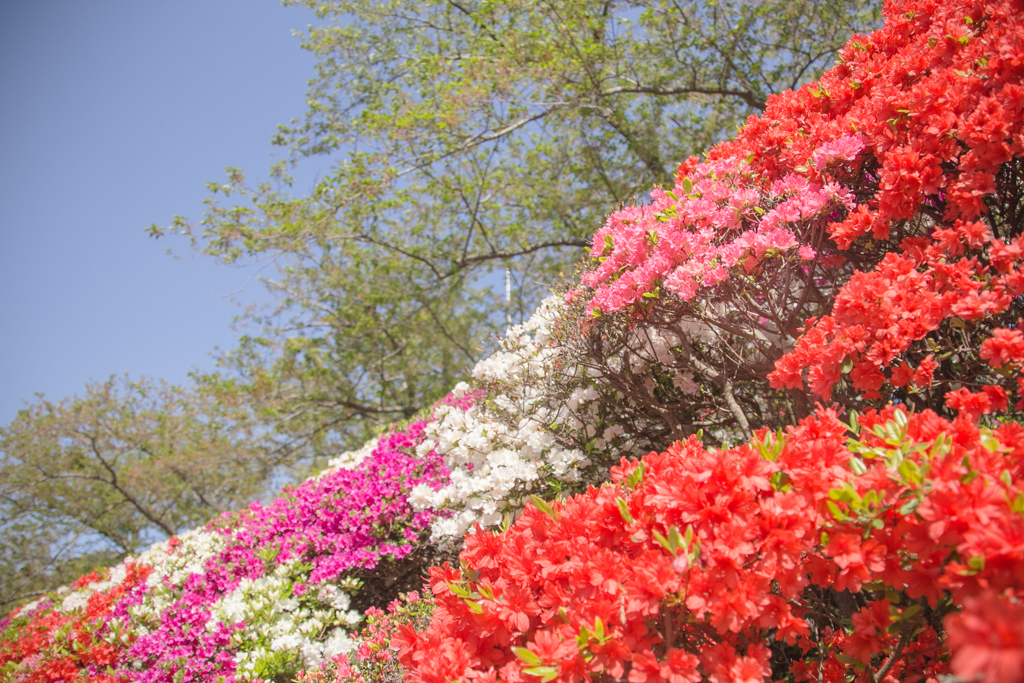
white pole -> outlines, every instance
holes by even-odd
[[[511,272],[509,267],[505,267],[505,278],[506,290],[505,294],[506,306],[506,322],[507,326],[511,326]]]

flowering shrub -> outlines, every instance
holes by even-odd
[[[592,358],[626,395],[673,417],[676,436],[731,421],[746,435],[759,425],[780,426],[808,412],[802,389],[850,405],[882,405],[893,396],[915,405],[979,415],[1008,409],[1008,396],[1024,384],[1020,355],[1013,351],[1024,283],[1020,269],[1024,130],[1024,11],[1019,0],[963,1],[904,0],[887,4],[885,27],[869,36],[855,36],[841,52],[841,63],[816,83],[769,98],[765,115],[751,118],[735,139],[713,147],[704,162],[692,159],[682,165],[672,191],[653,190],[651,204],[616,211],[592,241],[593,268],[582,277],[584,288],[568,294],[580,314],[596,316],[577,356]],[[637,320],[671,335],[673,360],[644,387],[606,361],[633,352],[626,337]],[[673,388],[674,375],[691,371],[700,390],[689,395]]]
[[[1006,390],[1016,389],[1013,372],[998,373],[977,354],[1017,319],[1024,280],[1020,271],[1021,198],[1021,157],[1024,152],[1024,24],[1020,2],[909,3],[893,5],[885,29],[847,45],[842,62],[813,88],[776,99],[762,121],[750,124],[736,141],[722,147],[720,154],[755,143],[762,151],[762,163],[773,168],[794,163],[815,145],[824,145],[842,131],[855,130],[865,149],[839,178],[858,195],[859,205],[842,220],[828,225],[828,234],[841,248],[856,253],[881,243],[877,267],[854,275],[837,298],[831,314],[811,322],[792,353],[779,361],[772,379],[775,386],[799,386],[804,369],[811,391],[826,398],[842,378],[866,398],[878,397],[883,389],[925,393],[936,379],[947,377],[965,382],[972,390],[946,400],[950,408],[985,413],[1006,408]],[[780,133],[797,109],[804,134],[798,142],[786,143]],[[952,384],[940,381],[925,399],[938,404]],[[832,167],[823,165],[808,172],[829,177]],[[994,368],[1007,371],[1013,365],[1008,357]]]
[[[409,500],[416,510],[447,509],[452,515],[435,519],[431,538],[436,541],[460,539],[475,522],[489,527],[520,510],[530,493],[550,494],[580,489],[607,479],[607,467],[617,461],[620,454],[645,444],[628,438],[613,405],[600,401],[595,379],[565,363],[560,348],[552,338],[552,329],[564,316],[564,308],[556,297],[547,298],[526,323],[511,327],[500,342],[500,350],[477,364],[473,370],[477,399],[469,407],[441,406],[435,412],[435,420],[427,424],[424,439],[417,451],[422,454],[433,452],[443,455],[451,480],[439,489],[422,483],[413,490]],[[465,396],[470,386],[463,383],[456,387],[452,395]]]
[[[580,287],[544,304],[528,323],[511,328],[498,353],[480,363],[433,415],[331,462],[329,469],[274,501],[220,518],[0,620],[0,681],[214,681],[283,679],[303,668],[302,680],[365,683],[406,679],[425,682],[626,679],[632,683],[782,679],[796,681],[974,680],[1024,682],[1024,430],[1007,415],[1024,409],[1024,223],[1024,4],[1019,0],[901,0],[887,4],[884,29],[849,41],[840,64],[815,84],[770,98],[765,115],[751,119],[737,137],[682,165],[672,190],[652,190],[650,204],[618,210],[597,233]],[[401,561],[431,542],[456,542],[472,526],[458,568],[431,569],[432,601],[409,597],[383,612],[373,579],[397,579]],[[838,406],[868,408],[844,426]],[[354,605],[371,605],[367,627],[353,637],[361,618]],[[631,463],[620,456],[652,447],[659,451]],[[835,405],[812,410],[805,390]],[[483,529],[505,521],[501,534]]]
[[[979,429],[962,417],[951,423],[930,412],[910,414],[893,407],[861,416],[851,432],[826,408],[782,434],[759,433],[750,445],[709,452],[694,438],[614,469],[613,482],[551,506],[538,499],[504,534],[479,530],[467,537],[460,570],[446,566],[430,570],[436,604],[431,626],[422,633],[404,625],[395,641],[409,681],[447,683],[453,680],[586,681],[603,674],[633,682],[759,681],[765,678],[824,681],[921,680],[951,671],[966,681],[982,674],[987,681],[1024,681],[1024,632],[1020,620],[1024,573],[1024,429],[1015,424]]]
[[[850,271],[849,264],[841,267],[837,249],[821,239],[824,226],[856,207],[855,194],[835,182],[815,183],[793,172],[774,180],[745,157],[698,163],[671,191],[653,190],[651,204],[620,209],[596,234],[592,246],[593,269],[582,275],[583,288],[569,292],[566,299],[579,331],[562,336],[565,357],[600,379],[609,401],[620,405],[628,416],[656,414],[664,432],[651,434],[653,443],[663,445],[705,429],[720,445],[748,439],[757,426],[788,424],[808,411],[805,401],[773,392],[766,379],[774,361],[792,347],[804,318],[822,315]],[[854,155],[861,143],[847,138],[836,152],[839,158]]]
[[[447,474],[439,454],[415,455],[426,423],[421,420],[379,439],[370,455],[357,452],[342,458],[326,473],[286,492],[267,506],[255,503],[242,512],[225,515],[199,530],[170,539],[105,574],[85,577],[69,592],[27,607],[4,621],[0,649],[0,681],[57,681],[80,675],[109,676],[111,681],[263,680],[293,673],[355,647],[348,631],[362,619],[351,607],[351,596],[360,592],[360,574],[371,579],[410,554],[435,513],[410,509],[407,494],[415,485],[442,486]],[[466,399],[445,401],[466,408]]]

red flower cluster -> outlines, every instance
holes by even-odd
[[[841,52],[842,62],[818,82],[770,99],[764,117],[751,119],[735,140],[712,149],[711,159],[753,156],[751,165],[778,177],[797,170],[816,182],[836,182],[853,192],[860,203],[826,230],[837,245],[868,267],[873,253],[878,264],[855,274],[836,297],[832,315],[807,321],[806,332],[770,376],[774,388],[801,388],[806,380],[812,392],[828,400],[836,384],[847,375],[855,391],[866,398],[878,398],[883,385],[928,387],[938,352],[957,353],[963,335],[986,335],[1024,292],[1020,235],[1023,228],[1020,186],[1024,172],[1024,4],[1017,0],[955,1],[912,0],[887,4],[885,28],[866,37],[855,36]],[[815,165],[814,153],[853,132],[864,145],[856,160],[838,165]],[[951,398],[947,405],[973,415],[1005,408],[1005,397],[973,391]],[[975,389],[1007,382],[1004,375],[972,365],[949,379],[971,384]],[[1000,357],[999,365],[1018,360],[1020,355]],[[969,355],[978,350],[973,340],[966,344]]]
[[[1020,623],[1024,586],[1024,429],[1015,424],[988,431],[960,418],[951,423],[930,412],[910,415],[891,407],[853,421],[854,438],[832,410],[822,410],[785,434],[761,433],[750,446],[708,452],[695,438],[613,469],[613,483],[550,506],[539,500],[504,534],[479,530],[467,538],[460,571],[446,565],[430,572],[436,603],[433,621],[424,633],[404,626],[393,641],[410,682],[491,681],[589,681],[603,673],[635,683],[757,681],[791,672],[795,681],[845,681],[852,671],[858,681],[920,680],[950,671],[966,679],[983,672],[987,681],[1024,681],[1024,630]]]
[[[90,680],[102,683],[118,683],[123,679],[107,674],[118,662],[125,644],[106,622],[114,607],[128,591],[145,582],[153,568],[144,565],[128,564],[125,579],[108,589],[92,592],[81,610],[54,610],[46,602],[28,610],[18,610],[8,617],[7,636],[0,644],[0,678],[13,667],[17,668],[18,680],[23,683],[50,683],[73,680],[84,675]],[[110,570],[98,570],[77,579],[71,590],[80,591],[108,578]]]

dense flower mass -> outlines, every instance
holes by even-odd
[[[899,395],[924,407],[936,405],[983,415],[1000,409],[1024,381],[1018,356],[991,356],[1024,314],[1018,299],[1024,292],[1021,245],[1024,169],[1024,6],[1017,0],[983,2],[908,0],[887,4],[885,27],[869,36],[855,36],[842,51],[840,63],[815,83],[769,98],[765,115],[751,118],[736,138],[710,149],[707,160],[683,163],[672,191],[653,190],[651,204],[619,210],[595,236],[591,253],[596,263],[570,298],[585,296],[590,315],[622,311],[644,319],[660,304],[714,329],[721,340],[740,333],[776,366],[770,377],[772,389],[809,389],[815,395],[848,403]],[[758,412],[750,400],[745,412]]]
[[[0,622],[0,681],[262,681],[290,679],[323,683],[571,682],[614,679],[642,683],[974,681],[1024,683],[1024,428],[1014,421],[1024,408],[1024,4],[1020,0],[901,0],[886,4],[883,29],[850,39],[837,66],[816,83],[777,96],[733,139],[682,165],[672,190],[654,189],[649,204],[622,208],[594,236],[590,265],[577,289],[545,301],[529,322],[511,327],[498,346],[431,414],[331,461],[327,470],[271,502],[222,517],[15,611]],[[449,549],[464,539],[460,565],[431,568],[429,590],[359,614],[371,580],[425,547]]]
[[[551,337],[552,329],[565,314],[557,297],[551,297],[523,324],[509,327],[498,351],[475,366],[471,376],[487,399],[475,401],[467,407],[454,405],[439,407],[417,452],[441,454],[450,473],[450,481],[441,488],[421,484],[413,490],[409,500],[417,510],[445,508],[453,514],[434,520],[432,537],[435,541],[459,539],[476,523],[491,527],[521,509],[529,494],[552,495],[561,490],[599,482],[606,478],[608,465],[640,444],[623,436],[623,429],[608,406],[600,401],[593,378],[585,377],[568,396],[560,397],[553,391],[552,380],[566,386],[571,372]],[[452,395],[463,396],[470,388],[464,383],[456,387]]]
[[[618,311],[643,301],[644,295],[655,294],[662,288],[684,301],[691,301],[701,292],[727,279],[735,270],[751,274],[766,258],[791,258],[810,262],[818,253],[809,245],[817,228],[831,216],[851,210],[855,205],[854,195],[836,183],[815,184],[793,172],[771,183],[754,165],[731,159],[698,164],[690,175],[672,191],[653,190],[651,204],[625,208],[613,214],[595,236],[591,253],[599,265],[582,276],[582,283],[595,290],[589,305],[590,314]],[[862,144],[851,137],[850,150],[858,150]]]
[[[613,482],[561,503],[532,505],[506,533],[479,530],[467,537],[461,569],[432,569],[431,584],[437,603],[431,627],[421,634],[406,626],[397,640],[409,680],[436,683],[454,680],[585,681],[603,674],[633,682],[760,681],[785,664],[796,680],[908,680],[951,672],[966,679],[986,671],[991,681],[1024,681],[1024,642],[1016,616],[1024,584],[1024,447],[1024,429],[1012,424],[991,431],[961,418],[951,423],[930,412],[908,415],[897,407],[862,415],[852,431],[825,408],[785,434],[762,433],[748,446],[709,452],[694,438],[614,469]],[[849,592],[844,600],[829,600],[829,590]],[[991,614],[997,620],[986,623],[978,615]]]
[[[23,608],[1,623],[0,679],[14,681],[59,681],[84,676],[92,680],[160,682],[164,681],[263,680],[290,673],[338,655],[354,646],[348,631],[363,619],[349,604],[361,584],[352,573],[406,557],[430,525],[434,512],[411,510],[407,493],[417,485],[441,487],[448,475],[439,454],[415,455],[426,424],[422,420],[382,437],[369,448],[339,457],[325,473],[285,492],[269,505],[253,504],[246,510],[220,517],[203,529],[176,536],[107,572],[85,576],[68,592]],[[467,408],[467,399],[449,399],[444,404]]]

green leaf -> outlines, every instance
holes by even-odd
[[[523,672],[532,676],[537,676],[541,678],[542,683],[547,683],[555,679],[558,675],[558,671],[555,667],[549,666],[537,666],[523,669]]]
[[[645,466],[642,462],[626,477],[626,485],[630,490],[634,490],[643,480],[645,472]]]
[[[936,438],[929,452],[929,459],[941,458],[948,452],[951,442],[951,438],[946,437],[945,433],[940,433]]]
[[[859,413],[855,410],[851,410],[849,413],[849,421],[846,427],[855,435],[859,434],[860,428],[859,421]]]
[[[453,581],[446,581],[446,584],[451,592],[458,597],[462,599],[468,599],[471,595],[471,591],[466,588],[464,582],[460,581],[457,582]]]
[[[581,625],[579,633],[576,638],[577,648],[582,651],[588,647],[590,642],[590,636],[591,634],[589,630],[585,625]]]
[[[980,442],[983,447],[992,452],[999,452],[1001,446],[999,442],[988,427],[980,430],[979,439]]]
[[[905,516],[910,514],[916,510],[920,504],[921,500],[915,497],[910,499],[899,508],[898,512],[901,516]]]
[[[911,618],[915,616],[922,611],[921,605],[914,603],[905,608],[898,616],[897,619],[901,620],[906,620]]]
[[[522,662],[528,666],[539,666],[544,663],[538,655],[527,648],[516,646],[512,646],[512,651]]]
[[[656,541],[667,551],[671,554],[676,555],[674,550],[669,542],[666,537],[656,530],[652,530],[652,534]]]
[[[534,494],[529,497],[535,506],[554,520],[557,520],[557,515],[550,505]]]
[[[635,520],[630,513],[627,502],[620,497],[615,500],[621,516],[626,523],[627,524],[633,524]]]
[[[863,671],[865,667],[864,663],[850,656],[839,653],[835,655],[836,660],[842,663],[855,668],[859,671]]]

